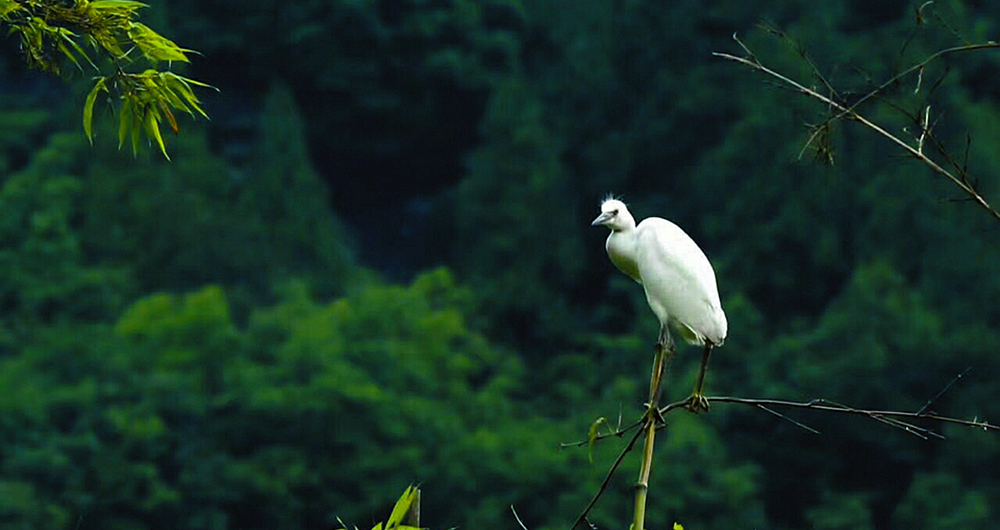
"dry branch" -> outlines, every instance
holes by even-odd
[[[1000,221],[1000,214],[976,189],[975,183],[970,181],[964,167],[954,163],[952,158],[945,150],[941,149],[945,157],[955,169],[950,171],[925,154],[923,147],[926,139],[933,137],[928,117],[918,121],[921,131],[916,145],[911,145],[859,113],[857,106],[877,96],[904,77],[916,73],[922,77],[923,70],[931,62],[955,53],[989,49],[1000,48],[1000,43],[991,42],[954,47],[939,51],[882,83],[857,101],[850,105],[822,94],[764,65],[743,42],[734,35],[736,41],[746,54],[742,57],[726,53],[713,52],[713,56],[737,62],[774,78],[797,91],[821,102],[836,112],[822,124],[814,128],[817,132],[825,130],[831,121],[847,118],[858,122],[894,143],[905,151],[911,156],[946,178],[961,190],[972,201],[984,209],[995,219]],[[806,145],[813,143],[815,133]]]

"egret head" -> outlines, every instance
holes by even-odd
[[[632,216],[623,202],[609,195],[601,204],[601,213],[591,224],[595,226],[601,225],[609,227],[613,231],[620,231],[635,228],[635,222]]]

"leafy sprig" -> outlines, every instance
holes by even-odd
[[[179,132],[175,112],[209,118],[192,88],[213,88],[206,84],[157,68],[160,63],[189,62],[188,55],[196,52],[181,47],[137,20],[139,11],[147,5],[131,0],[0,0],[0,22],[8,24],[11,33],[19,35],[22,49],[29,66],[59,75],[63,73],[62,66],[68,61],[81,71],[88,67],[100,72],[87,47],[108,57],[113,65],[114,74],[94,77],[94,84],[85,101],[83,112],[83,127],[88,140],[93,141],[93,116],[98,97],[105,95],[116,104],[119,115],[119,149],[129,138],[134,153],[138,152],[142,134],[157,145],[164,157],[169,158],[161,131],[164,120],[175,134]],[[139,73],[128,72],[128,68],[141,60],[152,66]]]

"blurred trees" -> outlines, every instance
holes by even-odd
[[[175,2],[151,11],[173,36],[206,53],[186,68],[224,91],[206,101],[215,123],[186,130],[171,145],[174,162],[119,153],[109,141],[87,146],[76,117],[86,88],[73,85],[70,97],[0,93],[0,416],[0,522],[13,527],[131,528],[326,528],[338,517],[360,524],[385,511],[408,482],[424,483],[424,525],[494,527],[511,524],[511,503],[530,528],[563,528],[586,503],[619,447],[602,443],[591,468],[584,450],[558,449],[558,442],[579,440],[594,418],[638,415],[656,324],[635,284],[615,271],[602,252],[604,233],[588,226],[602,194],[620,193],[639,217],[662,215],[678,222],[704,247],[716,268],[733,335],[713,360],[709,392],[751,396],[831,399],[859,406],[917,409],[971,364],[972,370],[932,406],[954,416],[996,419],[1000,362],[996,225],[976,209],[951,201],[953,190],[864,131],[842,123],[831,130],[834,166],[814,164],[803,143],[826,112],[709,53],[734,50],[733,32],[783,70],[810,80],[800,52],[753,25],[763,16],[803,45],[827,79],[850,98],[941,47],[994,35],[1000,11],[982,2],[938,2],[923,11],[919,26],[910,3],[672,2],[303,1],[291,4],[260,0],[235,10],[226,2]],[[825,434],[814,435],[766,414],[719,405],[707,417],[672,417],[654,466],[648,517],[662,525],[678,519],[688,528],[986,528],[998,515],[1000,452],[992,435],[945,428],[946,441],[925,441],[857,419],[794,415]],[[931,104],[941,136],[963,157],[969,130],[968,166],[993,197],[999,115],[995,54],[983,51],[928,67],[921,92],[902,82],[884,100],[909,110]],[[627,521],[633,466],[627,464],[591,517],[603,529]],[[686,395],[698,357],[682,348],[664,387],[668,399]],[[889,105],[874,101],[867,108],[875,118],[900,135],[910,123]],[[114,128],[99,120],[96,136],[115,136]],[[3,67],[17,79],[16,61]]]

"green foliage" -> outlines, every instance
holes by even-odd
[[[982,529],[991,528],[994,523],[994,510],[988,496],[981,492],[963,485],[955,475],[947,472],[925,473],[917,474],[894,515],[893,528],[932,528],[945,530],[958,529]]]
[[[807,512],[806,516],[814,529],[821,530],[868,530],[872,529],[870,509],[863,495],[850,494],[840,495],[825,499],[823,503]]]
[[[577,257],[581,251],[581,239],[573,227],[584,224],[571,207],[555,210],[547,207],[553,197],[565,196],[572,187],[570,179],[560,161],[558,141],[545,125],[541,103],[528,87],[512,80],[497,87],[488,104],[482,127],[484,141],[481,147],[472,153],[468,162],[469,175],[457,189],[456,216],[458,241],[455,258],[474,281],[481,297],[491,303],[493,311],[508,327],[526,335],[545,334],[546,320],[564,321],[568,312],[567,303],[558,293],[573,282],[582,270]],[[539,311],[549,315],[544,319],[535,319]]]
[[[86,214],[79,219],[80,238],[88,254],[132,269],[143,292],[196,289],[208,283],[217,283],[239,291],[237,312],[245,317],[248,305],[270,300],[281,282],[288,277],[303,278],[314,293],[327,297],[341,293],[357,274],[348,234],[327,206],[328,191],[306,158],[300,130],[294,120],[298,111],[293,102],[266,105],[260,121],[258,141],[252,145],[256,156],[247,168],[235,169],[210,150],[202,131],[193,130],[179,139],[177,147],[185,156],[168,164],[152,159],[121,160],[111,145],[97,145],[88,151],[83,144],[76,148],[91,155],[83,171],[82,201]]]
[[[83,114],[83,127],[88,140],[93,141],[92,127],[94,106],[100,94],[110,92],[112,86],[120,93],[119,118],[119,149],[125,142],[130,136],[133,153],[138,153],[141,132],[145,131],[148,138],[155,140],[164,157],[169,160],[160,130],[161,121],[166,120],[175,134],[180,131],[172,108],[194,116],[208,117],[194,93],[191,86],[208,87],[204,84],[172,73],[149,69],[139,74],[117,73],[113,76],[99,78],[85,100]]]
[[[919,27],[906,3],[686,2],[347,2],[259,0],[236,12],[226,2],[177,0],[169,8],[178,36],[228,60],[212,74],[240,87],[254,113],[193,127],[169,147],[180,155],[169,166],[154,155],[123,162],[111,142],[87,146],[59,105],[35,106],[44,96],[8,96],[0,114],[0,521],[14,527],[93,528],[330,528],[339,514],[349,521],[373,521],[413,480],[425,484],[431,527],[496,528],[510,526],[512,504],[530,529],[561,528],[585,506],[621,447],[592,435],[639,416],[656,323],[637,285],[613,270],[601,249],[604,234],[587,226],[603,193],[622,193],[638,215],[673,218],[703,246],[716,268],[732,335],[713,357],[707,388],[714,394],[835,399],[850,405],[918,409],[960,373],[965,374],[929,408],[968,419],[998,418],[1000,291],[993,226],[965,204],[948,202],[952,190],[849,123],[829,129],[833,167],[814,165],[803,145],[827,112],[709,55],[711,51],[737,51],[732,32],[784,70],[820,86],[796,47],[752,27],[763,15],[806,46],[809,57],[848,99],[955,38],[989,39],[999,13],[993,4],[936,3],[926,7]],[[867,420],[796,412],[791,418],[824,432],[817,436],[763,412],[719,405],[704,417],[671,416],[657,448],[650,493],[650,527],[681,519],[688,528],[986,528],[995,514],[1000,453],[989,434],[946,428],[947,441],[927,442]],[[203,116],[197,81],[127,61],[183,62],[191,53],[139,26],[133,2],[58,2],[61,16],[82,6],[110,32],[89,33],[48,16],[14,34],[39,48],[35,63],[112,66],[96,57],[123,53],[130,73],[114,73],[83,89],[86,136],[157,142],[179,112]],[[989,81],[996,57],[983,52],[927,68],[921,91],[908,79],[863,109],[895,132],[914,127],[900,112],[931,104],[939,133],[961,157],[970,130],[969,164],[991,196],[1000,118]],[[406,230],[421,230],[412,203],[430,204],[432,261],[445,265],[393,284],[358,266],[354,251],[385,229],[387,243],[374,245],[404,271],[422,268],[373,213],[339,222],[327,205],[360,199],[360,206],[405,212]],[[591,515],[596,526],[612,529],[628,519],[634,467],[630,459]],[[682,346],[664,384],[666,397],[685,396],[698,363],[695,350]],[[28,2],[0,0],[0,20],[25,23]],[[110,96],[119,120],[96,120]],[[558,450],[558,442],[580,440],[584,448]]]
[[[4,0],[0,5],[0,20],[10,27],[11,32],[19,34],[22,49],[30,66],[57,74],[61,73],[61,59],[68,60],[83,72],[85,63],[95,70],[101,70],[84,48],[84,42],[107,56],[113,65],[114,74],[96,77],[83,109],[83,127],[88,140],[92,140],[92,127],[94,108],[100,94],[106,93],[118,100],[119,124],[119,148],[130,136],[133,153],[138,153],[140,136],[144,132],[150,140],[154,140],[162,154],[169,159],[160,129],[161,123],[166,120],[175,134],[179,131],[174,110],[208,118],[191,88],[209,86],[173,73],[149,69],[139,73],[127,73],[124,68],[136,61],[135,54],[154,66],[160,62],[189,62],[187,55],[191,50],[183,49],[137,20],[139,10],[147,5],[129,0],[73,0],[66,2],[55,0]]]
[[[33,163],[22,171],[6,178],[0,187],[0,272],[4,279],[0,291],[4,311],[0,318],[0,349],[13,348],[39,331],[41,326],[74,321],[90,321],[112,318],[132,289],[131,279],[127,271],[119,267],[87,263],[84,246],[74,225],[79,215],[83,185],[73,173],[72,135],[55,136],[46,148],[37,153]]]
[[[411,525],[402,524],[404,519],[414,506],[414,502],[419,499],[419,489],[411,485],[403,493],[394,506],[388,520],[384,523],[377,523],[372,530],[390,530],[394,529],[407,530],[420,530],[416,527]],[[419,505],[415,507],[419,510]]]

